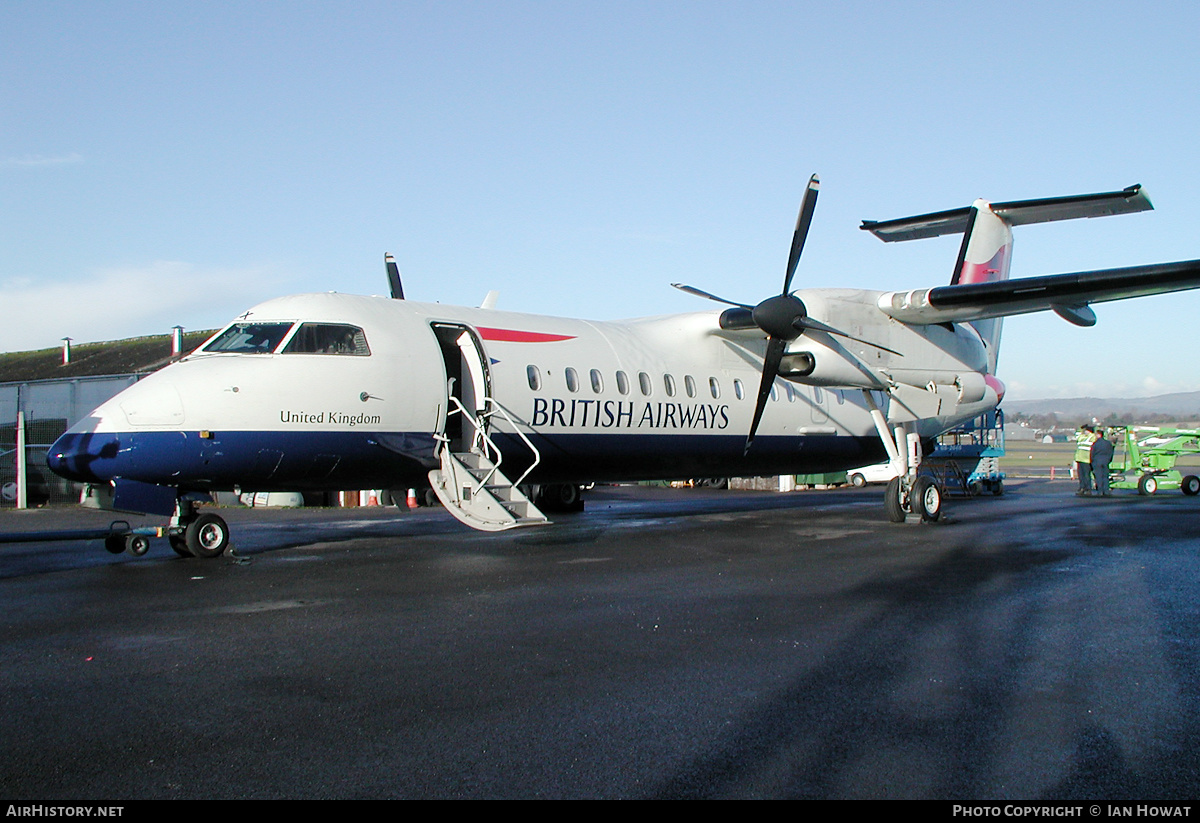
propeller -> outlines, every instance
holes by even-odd
[[[813,217],[819,188],[819,178],[814,174],[808,182],[796,223],[781,293],[752,306],[729,300],[685,284],[671,284],[682,291],[734,307],[722,313],[719,324],[726,329],[748,329],[756,327],[767,334],[768,339],[754,414],[743,454],[749,452],[788,344],[807,331],[813,330],[839,336],[896,354],[892,349],[847,334],[809,316],[805,304],[791,293],[791,286]]]
[[[404,300],[404,296],[402,284],[398,266],[393,256],[389,253],[385,253],[385,266],[392,298]]]

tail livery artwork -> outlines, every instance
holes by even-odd
[[[961,232],[963,239],[949,285],[894,292],[792,287],[819,192],[815,175],[804,195],[780,292],[752,305],[731,301],[687,285],[676,287],[728,307],[611,323],[525,314],[482,308],[457,307],[404,300],[396,261],[386,256],[391,298],[312,293],[269,300],[247,311],[190,355],[133,385],[92,412],[59,439],[48,456],[52,471],[90,486],[91,498],[114,510],[170,516],[169,542],[182,556],[218,556],[228,544],[229,527],[214,511],[196,507],[216,491],[306,491],[375,488],[431,488],[448,510],[468,526],[489,531],[548,522],[543,510],[575,501],[581,484],[610,481],[821,473],[890,460],[898,475],[885,493],[885,511],[896,522],[911,514],[933,521],[941,515],[941,490],[917,468],[935,436],[997,407],[1005,391],[995,374],[1003,316],[1049,310],[1078,325],[1094,324],[1093,303],[1200,287],[1200,260],[1009,280],[1014,225],[1145,211],[1152,206],[1140,186],[1099,194],[999,203],[976,202],[967,208],[861,225],[887,243]]]

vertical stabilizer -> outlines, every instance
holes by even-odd
[[[995,282],[1008,279],[1012,253],[1013,236],[1010,225],[993,211],[990,204],[977,199],[971,208],[951,283],[953,285]],[[1002,317],[971,322],[987,346],[990,373],[995,373],[1002,327]]]

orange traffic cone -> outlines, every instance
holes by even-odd
[[[413,509],[417,508],[418,504],[415,489],[409,487],[406,500],[408,508]]]

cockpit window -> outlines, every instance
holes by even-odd
[[[292,327],[291,322],[268,323],[264,322],[256,323],[235,323],[204,347],[203,351],[208,352],[241,353],[268,353],[274,351]]]
[[[307,353],[312,354],[331,354],[361,356],[370,356],[370,350],[363,330],[356,326],[336,324],[303,323],[283,350],[283,354]]]

